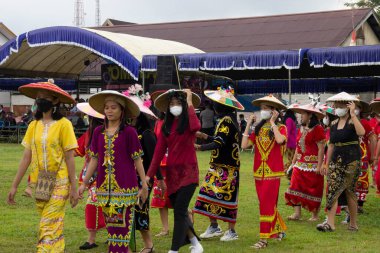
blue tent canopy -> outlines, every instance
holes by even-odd
[[[48,81],[46,79],[16,78],[0,78],[0,90],[10,91],[14,91],[18,90],[19,87],[26,84],[40,82],[44,82]],[[68,91],[72,91],[77,89],[77,86],[75,80],[55,79],[54,78],[54,83],[60,87],[64,90]]]
[[[315,48],[307,50],[307,57],[311,67],[312,66],[315,68],[323,68],[325,65],[335,67],[342,67],[363,66],[380,65],[380,45],[373,45],[371,46],[362,46],[344,47],[322,48]]]
[[[138,79],[140,68],[140,63],[127,49],[115,42],[107,38],[89,30],[75,27],[69,27],[57,26],[34,30],[24,33],[9,41],[0,48],[0,68],[8,69],[6,68],[23,70],[50,73],[57,73],[78,74],[87,66],[83,64],[83,59],[94,60],[100,57],[113,62],[128,72],[134,79]],[[16,59],[17,54],[21,55],[29,54],[31,59]],[[22,65],[13,66],[12,63],[16,60],[19,65],[22,61]]]
[[[328,92],[337,93],[343,91],[354,93],[361,92],[372,92],[377,89],[380,89],[380,78],[372,77],[366,77],[364,78],[337,78],[315,79],[296,79],[292,80],[292,85],[291,89],[292,93],[312,93],[321,92],[319,93]],[[289,85],[288,80],[243,80],[238,82],[236,90],[238,94],[258,94],[281,93],[289,93]]]
[[[242,52],[218,53],[192,54],[183,54],[177,55],[178,66],[179,70],[186,71],[196,71],[200,70],[209,71],[243,70],[270,69],[279,69],[283,68],[290,69],[298,69],[304,56],[305,50],[299,49],[301,50],[288,50],[266,51]],[[157,71],[157,55],[145,55],[142,60],[142,71]]]

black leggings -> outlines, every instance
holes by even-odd
[[[179,248],[189,243],[190,243],[189,239],[187,235],[189,228],[196,237],[196,235],[192,223],[189,218],[188,213],[188,207],[197,186],[196,184],[191,184],[181,188],[176,192],[170,195],[169,197],[174,210],[174,228],[173,233],[171,251],[179,251]]]

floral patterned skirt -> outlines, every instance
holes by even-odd
[[[360,164],[360,160],[355,160],[347,164],[342,164],[342,160],[339,156],[338,159],[330,163],[327,178],[327,185],[328,185],[326,206],[329,211],[335,202],[336,202],[341,194],[345,192],[346,196],[352,198],[357,199],[355,192],[356,184],[358,180],[361,171]]]
[[[213,164],[208,171],[203,182],[200,187],[200,191],[195,204],[194,212],[204,215],[211,218],[233,223],[236,223],[238,207],[239,172],[239,168],[218,164]]]

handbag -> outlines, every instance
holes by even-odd
[[[50,199],[55,186],[56,181],[57,171],[39,170],[39,171],[36,188],[35,191],[35,198],[36,200],[45,201],[49,201]]]
[[[35,125],[34,134],[34,145],[36,150],[37,160],[37,165],[39,173],[38,172],[37,184],[35,190],[35,199],[41,201],[49,201],[50,199],[56,183],[56,179],[57,173],[59,171],[49,171],[45,168],[44,170],[40,170],[39,165],[39,161],[37,147],[35,141],[35,135],[36,127]],[[63,161],[63,156],[60,163],[59,169]]]

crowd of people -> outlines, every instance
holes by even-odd
[[[33,120],[29,125],[22,144],[25,148],[18,170],[8,195],[8,204],[15,204],[15,195],[24,175],[29,172],[27,195],[34,196],[40,216],[37,252],[65,252],[65,243],[63,233],[66,199],[74,208],[86,192],[85,225],[88,232],[88,240],[78,247],[82,250],[95,248],[97,231],[104,228],[108,231],[109,253],[136,251],[136,240],[133,231],[139,230],[145,247],[140,252],[154,252],[154,242],[150,229],[149,207],[159,208],[163,229],[156,237],[169,236],[168,208],[173,208],[174,218],[171,247],[167,252],[175,253],[186,244],[190,244],[190,253],[204,253],[201,239],[217,237],[226,242],[240,239],[236,227],[239,205],[240,169],[241,162],[240,155],[241,148],[254,148],[254,160],[253,173],[259,204],[259,239],[252,247],[256,249],[267,248],[270,239],[283,240],[287,227],[277,207],[280,194],[280,179],[286,174],[291,181],[284,195],[287,204],[295,210],[287,219],[290,223],[300,221],[302,208],[311,213],[310,221],[318,221],[325,188],[326,202],[326,219],[315,227],[320,232],[335,232],[335,216],[338,210],[347,210],[347,230],[358,231],[357,212],[363,212],[369,185],[370,168],[375,174],[380,153],[380,143],[377,137],[380,133],[380,101],[374,100],[370,105],[356,97],[343,92],[329,98],[326,105],[321,106],[315,101],[304,105],[294,104],[287,107],[273,95],[268,95],[251,102],[260,109],[260,117],[251,114],[247,122],[242,114],[237,117],[237,111],[245,109],[234,96],[234,90],[229,87],[203,92],[209,102],[198,120],[195,110],[201,103],[200,97],[189,90],[161,90],[148,95],[137,83],[122,93],[106,90],[93,95],[87,103],[77,103],[76,108],[89,117],[89,127],[85,134],[77,140],[71,122],[63,116],[59,109],[61,104],[75,104],[70,95],[51,82],[23,85],[20,89],[21,93],[36,100],[37,109]],[[210,160],[207,172],[200,181],[196,151],[210,151]],[[204,233],[199,235],[194,231],[194,214],[206,216],[210,222]],[[77,185],[74,156],[86,157]],[[219,222],[223,221],[228,225],[225,232]],[[188,207],[195,193],[195,206]],[[154,114],[152,102],[159,113]],[[374,117],[369,121],[371,112]]]

